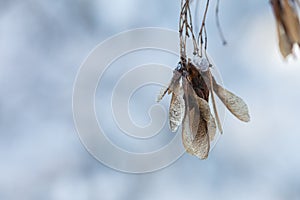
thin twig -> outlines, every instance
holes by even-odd
[[[181,51],[181,55],[182,57],[186,57],[186,51],[187,37],[188,39],[191,35],[193,41],[194,51],[193,53],[196,54],[198,53],[198,44],[196,38],[194,34],[192,19],[192,16],[190,6],[190,0],[185,0],[185,2],[184,3],[183,0],[181,2],[181,8],[179,24],[180,44]]]
[[[211,64],[208,57],[207,52],[208,41],[208,37],[206,29],[206,26],[204,26],[204,30],[205,42],[204,50],[205,56],[209,63],[210,66]]]
[[[219,14],[219,10],[220,0],[217,0],[216,11],[215,9],[216,21],[217,27],[219,31],[219,32],[223,45],[226,45],[227,43],[227,42],[223,33],[222,27],[221,27],[220,23]]]
[[[198,52],[198,47],[196,39],[194,33],[192,21],[192,16],[190,6],[188,6],[188,9],[190,21],[190,30],[192,34],[193,43],[194,47],[194,54],[195,56]]]
[[[207,37],[207,35],[206,26],[204,26],[204,30],[205,44],[204,42],[205,46],[204,47],[206,53],[208,40]]]
[[[203,37],[201,34],[200,39],[200,48],[201,50],[199,56],[202,57],[203,52],[202,52],[204,41],[203,42]],[[198,40],[199,40],[199,39],[198,38]]]
[[[207,0],[206,5],[206,6],[202,22],[198,37],[198,42],[199,40],[199,39],[202,35],[203,29],[205,25],[206,18],[209,6],[209,4],[210,0]]]

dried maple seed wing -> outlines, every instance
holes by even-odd
[[[190,62],[189,61],[188,68],[189,74],[190,84],[191,84],[193,89],[197,95],[197,96],[206,100],[207,101],[208,101],[209,95],[209,90],[208,86],[205,82],[205,81],[202,76],[200,71],[198,70],[196,66],[195,66]]]
[[[185,103],[183,97],[183,92],[181,87],[179,84],[174,88],[174,93],[173,91],[172,96],[169,111],[169,122],[170,128],[172,132],[176,132],[178,128],[182,123],[184,117],[185,109]]]
[[[183,86],[185,94],[186,110],[185,116],[183,124],[183,142],[184,146],[188,153],[196,156],[201,159],[206,159],[208,155],[210,146],[210,142],[209,137],[207,123],[210,119],[210,112],[208,104],[205,100],[197,96],[192,87],[184,77],[183,79]]]
[[[198,129],[198,122],[200,119],[200,112],[197,100],[196,98],[197,96],[194,91],[190,83],[185,79],[186,80],[184,84],[185,91],[184,89],[185,105],[189,104],[188,105],[188,109],[189,123],[189,127],[193,135],[194,138]]]
[[[208,87],[210,92],[210,96],[212,101],[213,109],[215,117],[217,124],[217,126],[221,134],[223,133],[223,131],[221,123],[217,109],[216,101],[215,101],[212,79],[213,81],[213,77],[209,68],[208,71],[200,73],[203,78],[203,79]]]
[[[211,113],[209,105],[206,101],[200,98],[198,98],[199,106],[200,113],[203,118],[207,123],[207,129],[210,140],[211,142],[214,138],[216,133],[216,125],[215,120],[212,114]]]
[[[192,150],[191,150],[193,139],[194,141],[194,136],[192,131],[190,127],[190,116],[193,118],[195,111],[190,109],[189,97],[188,90],[188,82],[184,76],[182,79],[183,90],[184,92],[185,109],[185,113],[182,125],[182,139],[184,147],[188,153],[192,154]]]
[[[287,34],[292,44],[300,42],[300,28],[299,21],[295,7],[294,1],[294,3],[288,0],[283,0],[282,4],[283,8],[282,19],[283,17],[284,26],[285,24]]]
[[[215,120],[210,111],[209,105],[208,102],[201,98],[195,95],[196,100],[197,98],[200,114],[200,119],[196,136],[193,142],[193,154],[202,159],[207,159],[210,148],[210,143],[214,138],[216,134],[216,127]]]
[[[292,54],[293,45],[289,39],[287,35],[284,31],[282,27],[278,24],[277,25],[277,29],[279,41],[279,48],[281,53],[284,58],[285,58],[289,55]]]
[[[208,156],[210,148],[210,144],[209,137],[207,129],[207,122],[203,119],[205,118],[200,118],[198,128],[197,133],[193,141],[192,146],[192,154],[196,156],[201,159],[206,159]]]
[[[176,70],[173,71],[173,76],[170,84],[169,85],[169,93],[173,92],[178,85],[180,85],[180,80],[181,76],[182,76],[180,72]]]
[[[189,121],[190,121],[189,124],[191,132],[194,133],[193,137],[197,131],[198,127],[198,122],[200,118],[200,114],[198,103],[196,98],[197,96],[190,82],[185,78],[183,78],[183,88],[185,88],[184,92],[184,96],[185,104],[186,106],[188,103]],[[191,78],[190,76],[189,78]]]
[[[165,87],[163,87],[160,92],[158,96],[157,95],[157,100],[156,100],[158,104],[160,101],[161,101],[169,89]]]
[[[198,97],[198,96],[195,95],[195,97],[197,100],[199,108],[200,114],[205,121],[208,122],[210,119],[210,108],[208,102],[203,99]]]
[[[229,91],[225,89],[216,83],[217,82],[213,79],[213,85],[214,90],[218,96],[231,113],[235,116],[242,121],[247,122],[251,121],[250,120],[250,117],[247,104],[239,97],[235,95]]]
[[[217,129],[216,125],[215,120],[212,114],[211,113],[210,119],[207,124],[208,128],[208,133],[210,142],[214,140],[215,138],[216,133]]]
[[[167,88],[162,88],[160,92],[160,93],[157,98],[157,102],[160,102],[162,100],[166,93],[170,94],[170,93],[174,91],[174,87],[175,87],[180,84],[179,81],[180,83],[181,74],[176,69],[175,71],[174,69],[173,74],[171,81],[168,86]]]
[[[283,17],[284,13],[282,5],[280,0],[271,0],[271,3],[276,20],[276,24],[278,37],[279,41],[279,48],[282,55],[285,59],[288,55],[292,54],[293,44],[288,35],[287,34],[287,28],[284,21]]]

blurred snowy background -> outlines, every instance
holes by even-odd
[[[151,174],[135,175],[121,173],[105,167],[88,154],[80,142],[75,129],[72,117],[72,90],[77,70],[90,51],[99,43],[108,37],[128,29],[151,26],[168,28],[177,30],[179,7],[179,1],[155,0],[150,1],[128,0],[64,0],[58,1],[12,0],[8,1],[0,0],[0,153],[1,157],[0,174],[0,200],[45,199],[66,200],[71,199],[136,200],[222,199],[293,200],[300,199],[300,130],[299,126],[300,72],[299,60],[286,62],[282,60],[277,47],[274,18],[267,0],[239,1],[230,0],[221,1],[220,14],[221,21],[229,46],[222,47],[215,24],[214,11],[215,1],[211,1],[212,5],[208,16],[209,52],[221,72],[225,86],[245,99],[250,107],[252,121],[248,124],[241,123],[228,113],[225,121],[224,134],[206,161],[201,161],[189,155],[185,155],[170,167]]]

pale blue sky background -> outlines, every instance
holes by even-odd
[[[148,26],[163,27],[177,30],[179,7],[179,1],[155,0],[150,1],[130,0],[95,0],[91,1],[69,0],[56,1],[14,0],[7,1],[1,0],[0,5],[0,95],[0,199],[16,200],[21,199],[27,200],[44,199],[66,200],[70,199],[137,200],[218,199],[295,200],[300,198],[300,147],[299,108],[300,90],[300,69],[299,60],[286,62],[282,60],[278,50],[273,16],[267,0],[240,1],[234,0],[221,1],[220,15],[223,28],[229,43],[227,47],[222,47],[215,24],[213,8],[208,15],[209,51],[222,74],[225,87],[245,98],[250,108],[252,120],[249,124],[240,123],[228,113],[225,121],[224,134],[206,161],[201,161],[194,157],[185,155],[172,166],[155,173],[140,175],[133,175],[120,173],[103,166],[89,155],[81,144],[74,127],[72,116],[72,88],[79,66],[93,48],[108,37],[128,29]]]

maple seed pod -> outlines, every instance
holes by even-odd
[[[295,45],[300,47],[300,22],[299,15],[296,8],[300,6],[300,1],[282,0],[270,0],[276,20],[277,34],[278,34],[279,42],[279,48],[281,53],[284,58],[286,58],[290,55],[295,55],[293,50]]]

